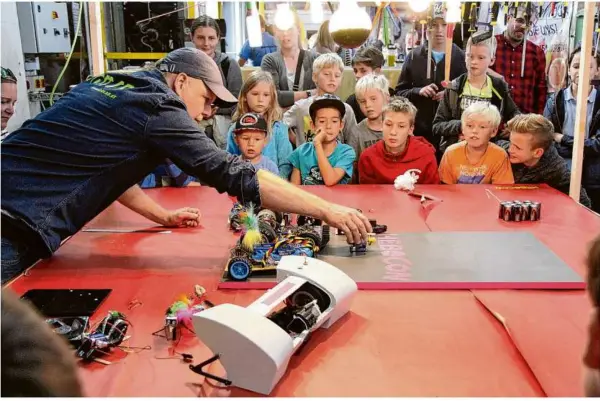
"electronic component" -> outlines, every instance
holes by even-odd
[[[66,53],[70,52],[71,46],[71,42],[68,11],[66,3],[50,2],[16,2],[23,53],[29,54],[50,53]]]
[[[81,344],[76,351],[76,355],[86,361],[91,361],[96,357],[97,351],[105,353],[111,348],[119,346],[125,338],[129,325],[129,323],[124,315],[116,311],[111,311],[98,325],[92,333],[87,334],[83,334]]]

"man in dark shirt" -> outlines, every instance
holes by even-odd
[[[258,171],[250,164],[219,149],[199,128],[195,121],[211,114],[211,106],[217,97],[222,101],[233,103],[238,100],[224,87],[218,67],[212,59],[197,49],[183,48],[171,52],[153,68],[131,73],[113,73],[91,78],[75,87],[50,108],[27,122],[3,142],[1,150],[2,282],[14,277],[39,259],[49,257],[57,250],[64,239],[74,234],[116,199],[133,210],[152,219],[160,211],[136,184],[167,157],[185,171],[222,193],[226,192],[244,202],[271,209],[315,217],[347,232],[348,241],[358,243],[366,239],[370,226],[367,218],[356,210],[332,204],[307,193],[267,172]]]

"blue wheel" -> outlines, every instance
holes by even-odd
[[[229,263],[228,270],[229,275],[233,280],[240,281],[246,280],[249,276],[251,272],[251,265],[249,260],[245,258],[241,258],[237,257],[232,259]]]

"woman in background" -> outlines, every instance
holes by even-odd
[[[318,31],[314,48],[312,50],[318,55],[329,53],[335,53],[339,55],[342,59],[345,66],[351,66],[352,64],[353,53],[352,50],[343,48],[337,44],[336,44],[331,35],[329,29],[329,20],[322,23]]]
[[[302,45],[303,41],[301,36],[300,21],[296,13],[295,16],[295,23],[290,29],[283,31],[275,26],[275,36],[279,44],[279,51],[265,55],[262,60],[261,69],[272,75],[276,88],[279,105],[283,108],[287,108],[293,105],[296,101],[310,97],[316,93],[315,86],[312,75],[312,64],[317,55],[312,52],[304,50]]]
[[[213,59],[219,67],[226,87],[235,96],[238,98],[242,84],[242,78],[241,69],[237,61],[226,54],[220,51],[221,32],[217,23],[213,18],[206,16],[201,16],[193,21],[191,28],[191,39],[197,49],[201,50]],[[218,115],[226,115],[231,117],[235,111],[235,107],[221,108],[214,112]]]
[[[14,114],[14,107],[17,100],[17,79],[10,69],[1,67],[1,134],[0,141],[4,139],[8,135],[7,128],[8,121]]]

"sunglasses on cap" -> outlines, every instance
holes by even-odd
[[[1,80],[4,81],[16,82],[17,80],[15,76],[11,70],[7,68],[1,67]]]

